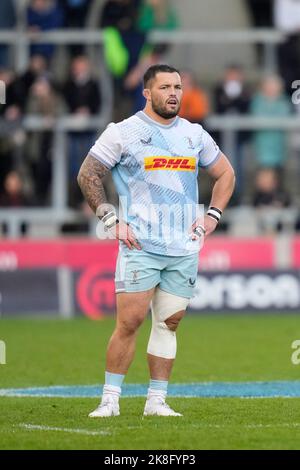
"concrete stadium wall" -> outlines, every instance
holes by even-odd
[[[251,73],[256,61],[255,53],[255,49],[252,45],[242,44],[215,44],[209,45],[204,44],[202,45],[182,46],[174,47],[170,55],[170,61],[178,67],[186,67],[192,69],[200,81],[209,84],[218,80],[221,75],[224,68],[228,63],[239,63],[243,64],[247,72]],[[195,29],[204,31],[207,30],[241,29],[251,27],[249,15],[243,1],[239,0],[170,0],[175,7],[179,15],[182,29],[187,30]]]

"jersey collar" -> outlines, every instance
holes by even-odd
[[[135,115],[147,123],[161,127],[167,129],[172,127],[177,124],[179,118],[177,115],[176,117],[172,123],[164,125],[164,124],[159,123],[151,118],[145,113],[142,111],[138,111]]]

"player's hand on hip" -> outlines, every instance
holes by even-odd
[[[191,239],[196,241],[199,237],[204,239],[212,233],[213,233],[217,226],[217,221],[206,215],[205,215],[203,220],[199,221],[198,219],[193,225],[192,228],[192,232]]]
[[[114,227],[115,231],[115,235],[117,239],[122,241],[129,249],[133,249],[135,248],[139,250],[141,250],[141,246],[137,240],[135,235],[131,227],[126,222],[122,221],[121,221]]]
[[[210,235],[210,234],[214,232],[218,224],[218,222],[216,221],[211,217],[207,215],[205,215],[204,218],[204,226],[206,231],[205,236],[206,237]]]

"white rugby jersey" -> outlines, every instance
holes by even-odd
[[[199,242],[191,241],[188,230],[198,215],[198,189],[197,176],[199,167],[207,168],[215,164],[221,154],[218,146],[207,132],[198,124],[193,124],[186,120],[177,116],[171,124],[163,125],[155,121],[143,112],[143,110],[119,123],[111,123],[98,139],[89,153],[111,170],[116,189],[119,195],[122,209],[121,217],[129,223],[144,250],[162,255],[177,256],[187,255],[199,250]]]

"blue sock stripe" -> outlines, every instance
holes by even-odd
[[[125,375],[112,373],[105,371],[105,384],[114,386],[121,387],[124,379]]]
[[[168,381],[159,380],[151,379],[150,378],[149,388],[153,390],[162,390],[167,392],[168,385]]]

